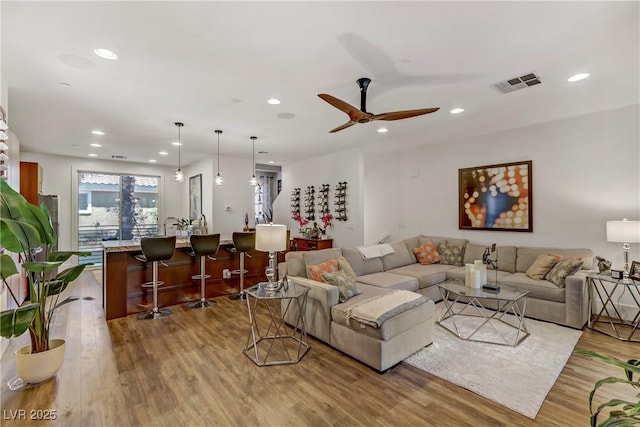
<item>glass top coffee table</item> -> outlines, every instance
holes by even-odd
[[[436,323],[461,339],[503,345],[516,346],[530,335],[524,320],[528,292],[504,285],[500,285],[500,291],[496,293],[468,287],[457,280],[448,280],[437,285],[444,301],[444,310]]]

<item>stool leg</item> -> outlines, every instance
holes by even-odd
[[[137,316],[139,320],[145,320],[156,319],[167,316],[173,313],[168,309],[160,309],[158,306],[158,297],[157,293],[159,280],[158,279],[158,262],[154,261],[152,264],[153,290],[153,306],[152,310],[146,313],[142,313]]]
[[[230,299],[237,300],[242,300],[246,299],[246,295],[244,292],[244,259],[245,253],[241,251],[240,256],[240,293],[236,294],[230,296]]]
[[[206,277],[205,273],[206,269],[206,263],[205,265],[206,256],[202,255],[200,259],[200,270],[201,292],[201,300],[193,302],[188,304],[188,308],[204,308],[216,305],[216,301],[212,300],[206,300],[206,292],[205,287]]]

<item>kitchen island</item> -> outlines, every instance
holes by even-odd
[[[149,310],[152,306],[152,288],[142,288],[142,283],[152,281],[152,265],[138,260],[134,257],[142,253],[139,240],[102,241],[103,251],[103,308],[107,320],[118,318]],[[166,282],[158,290],[158,303],[161,308],[200,299],[200,279],[192,279],[193,275],[200,274],[199,257],[191,257],[189,239],[179,237],[176,241],[176,249],[173,257],[159,268],[159,280]],[[233,242],[229,239],[221,239],[220,246],[214,260],[206,259],[206,273],[212,276],[206,281],[206,297],[211,298],[239,292],[239,276],[235,275],[223,280],[223,271],[238,269],[239,263],[239,254],[233,251]],[[245,259],[245,266],[244,287],[247,288],[267,279],[264,272],[268,264],[268,253],[252,250]]]

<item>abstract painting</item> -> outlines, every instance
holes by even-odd
[[[189,178],[189,218],[192,220],[198,221],[202,213],[202,175],[198,174]]]

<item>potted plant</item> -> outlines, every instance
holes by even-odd
[[[616,398],[614,398],[598,406],[594,412],[593,401],[596,392],[602,385],[619,383],[628,384],[637,390],[640,388],[640,378],[634,379],[634,374],[640,374],[640,360],[632,359],[625,361],[621,360],[596,352],[584,350],[578,350],[575,354],[591,357],[602,361],[608,364],[622,368],[625,372],[625,378],[609,377],[597,381],[593,389],[589,394],[590,424],[593,427],[635,426],[640,424],[640,400],[635,402],[631,402]],[[608,408],[610,409],[608,418],[598,424],[598,417],[605,414],[602,411]],[[640,393],[635,396],[640,397]]]
[[[89,252],[60,252],[51,250],[57,243],[57,236],[51,224],[50,216],[46,206],[38,207],[27,202],[24,197],[11,188],[5,181],[0,179],[0,248],[18,255],[22,262],[21,266],[26,272],[30,303],[20,306],[20,302],[7,282],[10,277],[19,273],[18,268],[13,258],[7,253],[0,254],[0,278],[18,308],[0,311],[0,336],[5,338],[18,337],[28,330],[30,337],[30,344],[22,347],[16,351],[16,368],[21,379],[27,383],[36,383],[54,377],[61,365],[64,355],[64,340],[50,339],[50,331],[56,308],[80,298],[72,296],[60,300],[61,293],[81,274],[88,264],[77,265],[57,272],[58,268],[73,255],[88,256]]]

